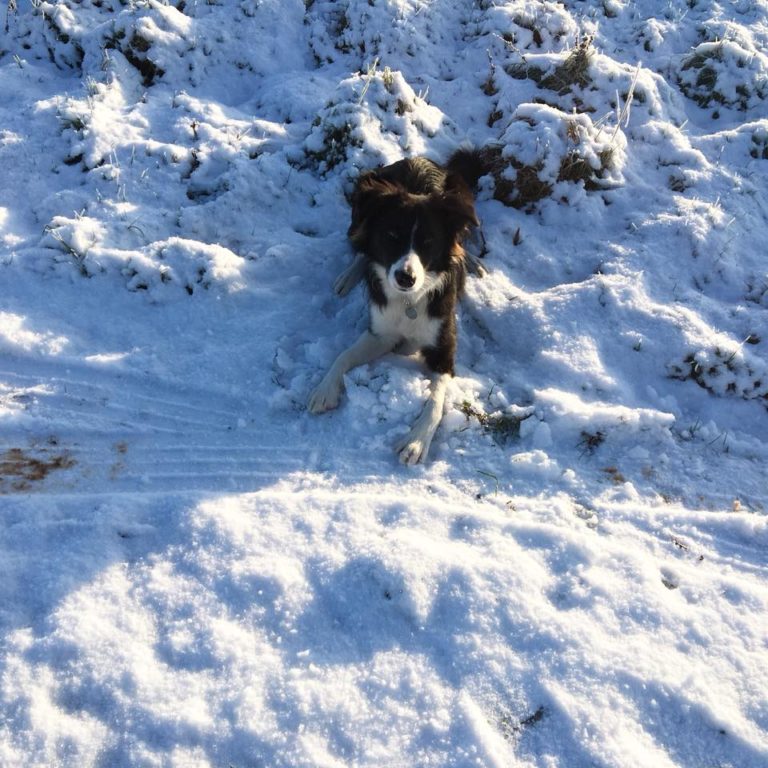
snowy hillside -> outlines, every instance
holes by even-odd
[[[336,0],[5,0],[0,19],[0,760],[1,768],[307,768],[456,766],[562,768],[765,768],[768,758],[768,0]],[[361,171],[411,155],[443,160],[459,146],[503,145],[503,161],[479,186],[486,277],[470,277],[461,310],[457,372],[427,465],[402,468],[392,448],[421,410],[429,380],[417,361],[393,356],[350,372],[340,409],[317,417],[306,412],[307,396],[335,357],[366,325],[363,290],[339,299],[330,286],[350,260],[348,195]]]

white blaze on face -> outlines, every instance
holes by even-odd
[[[424,285],[425,279],[425,271],[422,263],[414,247],[414,238],[417,225],[414,225],[411,235],[409,251],[390,267],[388,273],[388,278],[391,285],[395,290],[404,293],[418,293]]]

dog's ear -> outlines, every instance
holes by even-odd
[[[396,202],[402,195],[402,189],[396,184],[383,178],[379,171],[368,171],[361,175],[356,185],[351,201],[352,213],[348,236],[355,248],[360,251],[365,251],[368,239],[370,219],[375,212],[380,212],[384,206]]]
[[[480,222],[475,211],[473,195],[463,178],[457,174],[451,172],[445,180],[444,191],[439,200],[439,206],[444,216],[444,220],[448,229],[454,232],[460,239],[472,226],[479,226]]]

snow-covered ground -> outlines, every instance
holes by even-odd
[[[768,4],[765,0],[507,0],[181,0],[176,6],[150,0],[5,0],[0,23],[0,765],[7,768],[292,767],[764,768],[768,760]],[[460,314],[458,369],[428,465],[401,468],[391,447],[422,408],[428,379],[417,361],[392,357],[350,373],[340,410],[317,418],[305,412],[306,397],[335,356],[365,325],[365,295],[333,296],[332,280],[349,261],[347,195],[361,170],[413,154],[445,159],[459,145],[503,144],[504,164],[480,183],[487,277],[470,279]]]

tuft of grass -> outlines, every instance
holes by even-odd
[[[594,434],[585,430],[581,432],[581,439],[578,444],[581,449],[581,455],[587,454],[592,455],[605,441],[606,437],[605,433],[598,429]]]
[[[751,142],[753,145],[750,150],[750,156],[755,159],[763,159],[768,160],[768,135],[761,135],[754,134],[751,138]]]
[[[511,440],[519,438],[520,434],[520,424],[529,416],[521,417],[510,413],[498,412],[488,414],[473,406],[468,400],[464,400],[459,409],[469,421],[475,418],[486,433],[490,434],[496,444],[504,445]]]
[[[697,73],[694,88],[685,83],[681,83],[681,89],[685,95],[693,100],[700,106],[705,108],[713,101],[720,104],[725,104],[725,96],[717,90],[717,72],[712,62],[722,62],[722,54],[720,46],[708,50],[695,53],[683,61],[682,71],[695,70]]]
[[[760,342],[759,337],[750,334],[730,353],[717,345],[711,352],[689,353],[681,362],[669,366],[669,378],[681,381],[693,381],[700,387],[713,395],[736,396],[746,400],[759,400],[768,409],[768,378],[764,369],[759,366],[755,369],[754,364],[738,355],[745,343],[755,344]]]
[[[625,484],[626,480],[625,476],[621,473],[617,467],[613,466],[603,467],[602,471],[610,478],[610,479],[614,485],[620,485]]]
[[[106,40],[105,51],[112,50],[119,50],[133,67],[141,74],[144,87],[150,87],[165,74],[164,70],[153,62],[149,57],[151,46],[151,41],[135,31],[127,42],[125,30],[118,30]]]
[[[557,181],[583,182],[586,190],[593,191],[601,189],[599,181],[604,172],[613,166],[613,149],[609,147],[599,153],[600,169],[596,170],[575,150],[570,151],[562,160]]]
[[[591,36],[587,36],[571,51],[562,64],[556,67],[554,71],[539,82],[539,87],[554,91],[560,95],[568,94],[574,85],[582,88],[587,87],[591,81],[588,72],[591,59],[594,54]]]
[[[535,22],[526,18],[522,14],[518,14],[513,17],[513,21],[515,25],[530,32],[532,37],[532,41],[537,48],[541,48],[544,43],[544,38],[541,32],[536,25]]]
[[[483,84],[482,89],[483,93],[487,96],[495,96],[499,90],[496,84],[496,66],[490,51],[488,51],[487,54],[489,62],[489,72],[488,76]]]
[[[523,208],[550,195],[553,187],[547,182],[540,179],[538,174],[541,168],[525,165],[513,157],[504,158],[502,154],[502,147],[497,145],[491,145],[479,151],[480,159],[480,164],[483,168],[483,175],[490,175],[493,180],[493,197],[507,206],[518,208]],[[505,172],[510,167],[515,170],[515,179],[509,178]]]
[[[495,144],[480,151],[480,163],[484,170],[484,174],[493,178],[493,197],[507,206],[524,210],[552,194],[554,182],[582,183],[587,191],[600,191],[612,186],[607,180],[609,173],[616,165],[616,155],[613,142],[593,147],[599,161],[596,168],[586,157],[587,149],[596,139],[576,120],[563,113],[564,130],[569,146],[560,159],[558,173],[555,179],[543,178],[544,164],[542,160],[532,164],[525,164],[509,153],[505,157],[503,148]],[[536,128],[537,124],[532,118],[522,117],[518,119]]]
[[[505,67],[505,72],[512,78],[520,80],[531,80],[540,85],[545,76],[545,70],[540,67],[528,63],[524,60]]]
[[[745,50],[735,50],[723,40],[715,40],[701,43],[683,60],[678,81],[682,92],[701,107],[706,108],[713,104],[737,109],[741,111],[747,110],[753,97],[764,99],[768,98],[768,90],[763,77],[750,76],[746,69],[752,53]],[[739,75],[740,82],[734,85],[730,82],[736,70],[744,73]],[[724,67],[731,72],[722,73]],[[713,116],[719,113],[716,109]]]
[[[73,247],[56,227],[46,226],[43,230],[61,245],[63,251],[67,253],[73,260],[82,276],[87,277],[91,277],[86,264],[87,250],[82,252]]]
[[[508,205],[518,208],[523,208],[550,196],[552,192],[552,184],[539,178],[540,167],[524,165],[515,159],[512,159],[510,164],[516,171],[516,177],[514,181],[502,177],[497,183],[495,197]]]
[[[513,64],[505,68],[507,74],[516,79],[526,79],[534,81],[540,89],[550,90],[562,95],[570,93],[575,85],[583,89],[590,85],[589,66],[595,51],[592,45],[592,37],[588,36],[579,43],[554,70],[548,71],[538,66],[532,65],[525,60]]]
[[[336,125],[329,122],[322,124],[324,136],[323,147],[320,151],[307,151],[307,157],[311,166],[316,169],[321,169],[325,172],[329,171],[346,161],[349,146],[359,145],[359,140],[353,136],[353,126],[348,120]],[[321,125],[319,118],[316,125]]]

